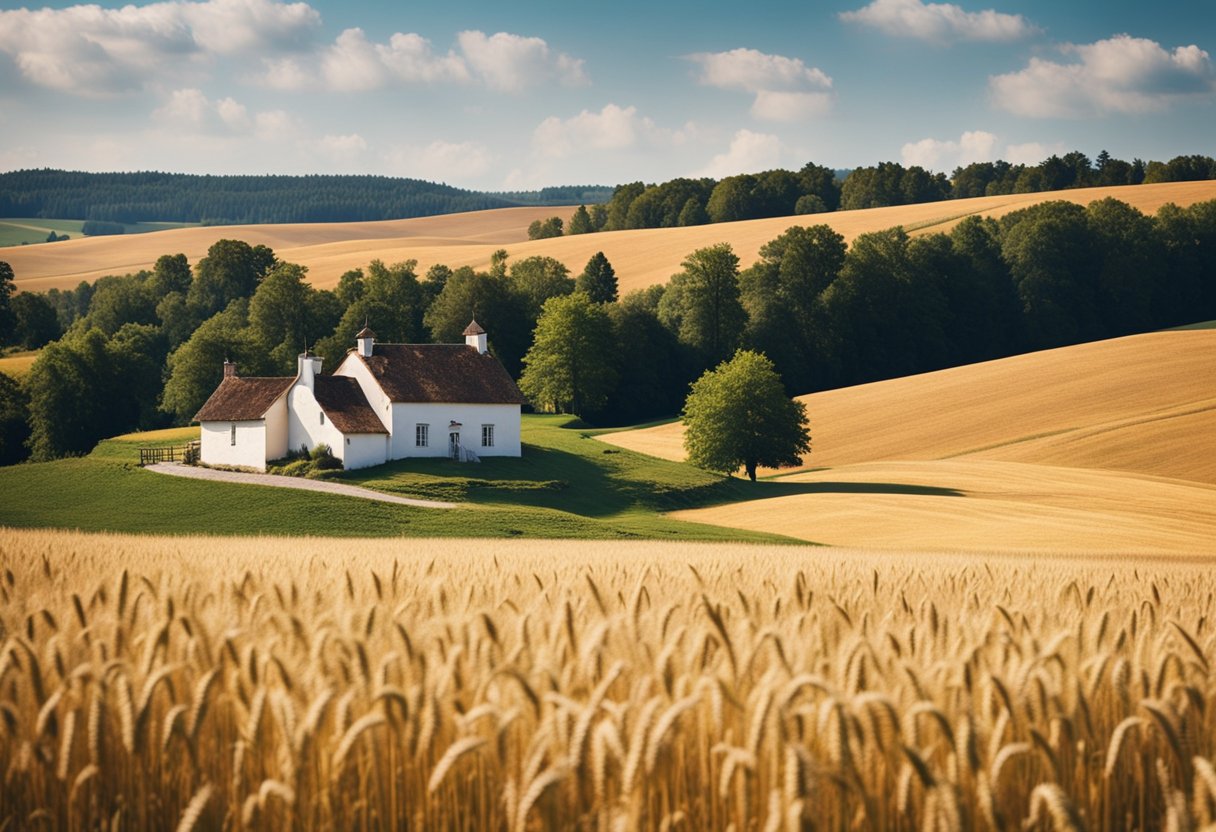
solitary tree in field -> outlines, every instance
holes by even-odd
[[[798,466],[801,455],[811,452],[811,441],[804,403],[787,397],[771,361],[761,353],[741,350],[730,360],[707,372],[693,384],[682,414],[685,427],[684,445],[690,462],[706,469],[728,473],[743,467],[754,483],[758,466],[773,468]]]

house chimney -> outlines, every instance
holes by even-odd
[[[236,367],[235,363],[231,362],[226,358],[223,365],[223,378],[232,378],[237,377]]]
[[[375,338],[375,333],[365,324],[364,328],[356,335],[357,343],[357,350],[359,355],[365,358],[371,357],[373,353]]]
[[[310,389],[314,388],[314,378],[321,373],[322,359],[311,354],[306,350],[298,356],[298,376],[303,385]]]
[[[487,335],[484,329],[473,319],[463,333],[465,339],[466,345],[473,347],[481,354],[487,353]]]

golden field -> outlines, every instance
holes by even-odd
[[[960,547],[975,550],[1046,548],[1079,551],[1145,551],[1210,552],[1216,539],[1216,456],[1216,333],[1201,330],[1153,333],[1074,346],[800,397],[807,405],[814,447],[801,472],[781,480],[808,484],[811,493],[679,513],[680,518],[787,534],[839,546]],[[683,459],[682,426],[677,423],[602,436],[600,440],[664,458]]]
[[[18,379],[28,372],[39,355],[37,350],[20,352],[0,357],[0,373],[4,373]]]
[[[70,288],[82,281],[149,268],[160,254],[184,252],[194,264],[215,240],[228,237],[271,246],[281,259],[309,266],[311,282],[321,288],[333,287],[345,271],[365,266],[375,258],[391,263],[416,258],[421,273],[435,263],[487,269],[492,252],[505,247],[513,260],[539,254],[559,259],[577,275],[596,251],[603,251],[615,268],[622,292],[666,282],[689,253],[704,246],[729,241],[745,267],[756,260],[760,247],[794,225],[828,224],[850,241],[857,235],[901,225],[911,232],[947,231],[965,215],[997,216],[1046,200],[1067,200],[1083,204],[1112,196],[1151,214],[1169,201],[1182,206],[1216,198],[1216,180],[1085,189],[990,197],[679,228],[626,230],[528,242],[526,230],[531,220],[556,215],[568,219],[574,208],[514,208],[389,222],[235,226],[182,229],[128,237],[95,238],[13,248],[2,252],[14,268],[18,288],[42,291],[53,287]]]
[[[637,829],[641,830],[1198,829],[1216,822],[1216,637],[1212,626],[1216,577],[1205,560],[889,554],[799,547],[581,542],[539,551],[532,541],[371,541],[156,538],[4,530],[0,550],[0,824],[6,828],[242,829]]]

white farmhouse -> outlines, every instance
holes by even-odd
[[[306,352],[298,357],[298,371],[295,377],[239,377],[233,364],[225,362],[222,382],[193,419],[201,424],[200,458],[204,464],[234,466],[265,470],[268,461],[284,457],[289,450],[310,449],[325,443],[346,469],[363,468],[406,457],[447,457],[472,461],[484,456],[521,456],[520,408],[525,399],[503,366],[487,352],[487,334],[474,320],[465,331],[465,344],[376,344],[374,332],[365,327],[357,336],[356,345],[330,376],[321,375],[321,359]]]

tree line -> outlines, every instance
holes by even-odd
[[[659,184],[629,183],[617,187],[605,205],[580,206],[568,224],[556,217],[534,222],[528,234],[533,239],[606,230],[671,227],[921,203],[984,196],[1063,190],[1073,188],[1216,179],[1216,160],[1206,156],[1179,156],[1167,162],[1115,159],[1103,150],[1093,162],[1079,150],[1062,155],[1053,155],[1037,165],[1012,164],[1004,161],[974,163],[956,168],[950,176],[892,162],[853,169],[840,179],[837,172],[811,162],[796,172],[782,169],[728,177],[721,180],[676,178]]]
[[[0,173],[0,217],[33,217],[47,219],[80,219],[122,223],[161,221],[219,224],[367,221],[404,218],[523,205],[565,204],[606,196],[607,188],[587,186],[505,194],[487,194],[414,179],[345,175],[279,176],[214,176],[149,172],[127,173],[93,173],[40,169]]]
[[[281,261],[268,247],[221,239],[192,267],[182,254],[161,256],[152,270],[82,284],[75,290],[12,294],[12,269],[0,268],[0,342],[44,349],[20,385],[0,375],[0,458],[8,462],[86,453],[101,437],[187,422],[219,383],[225,358],[235,361],[243,375],[291,375],[306,344],[334,369],[366,321],[384,342],[457,342],[472,317],[488,330],[492,350],[537,408],[577,413],[593,423],[629,423],[679,412],[690,383],[743,348],[767,355],[792,395],[927,371],[1024,352],[1216,318],[1216,200],[1181,209],[1169,204],[1151,217],[1114,198],[1084,206],[1049,201],[994,219],[967,217],[949,232],[910,237],[901,227],[859,236],[850,245],[826,224],[792,228],[762,247],[758,261],[745,268],[727,243],[692,251],[669,282],[619,297],[616,273],[601,252],[576,276],[556,259],[536,255],[513,262],[500,250],[486,270],[435,265],[420,275],[414,262],[372,264],[343,274],[334,290],[310,286],[305,267]]]

